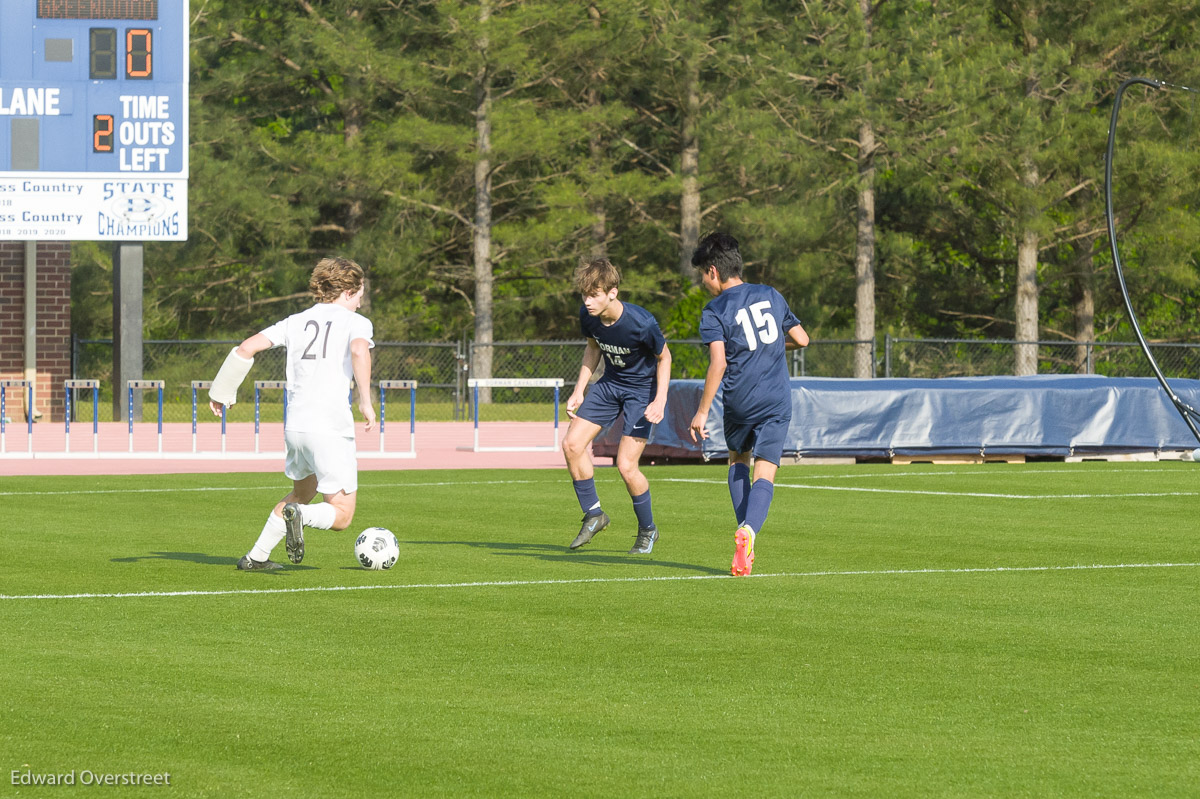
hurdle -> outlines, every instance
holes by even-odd
[[[127,385],[127,391],[128,401],[127,408],[129,447],[129,452],[134,453],[134,391],[157,389],[157,409],[158,413],[157,426],[157,451],[160,455],[163,451],[163,404],[164,380],[128,380]]]
[[[564,383],[562,378],[538,378],[516,379],[494,378],[470,378],[467,382],[469,388],[473,389],[474,442],[472,447],[457,447],[461,451],[488,452],[550,452],[557,451],[559,447],[559,402],[560,390]],[[549,446],[533,446],[519,447],[511,446],[491,447],[481,446],[479,442],[480,433],[479,426],[479,391],[480,387],[503,388],[554,388],[553,444]]]
[[[6,453],[6,435],[7,419],[6,396],[8,388],[26,388],[27,443],[29,456],[33,455],[33,386],[32,381],[13,379],[11,380],[0,380],[0,454]]]
[[[254,450],[256,454],[260,453],[260,410],[261,390],[284,389],[283,400],[283,423],[286,428],[287,412],[287,381],[269,380],[254,381],[255,398],[254,403]]]
[[[199,391],[212,389],[212,380],[191,380],[192,399],[191,416],[192,453],[198,453],[198,421]],[[221,447],[220,451],[223,456],[226,452],[226,409],[222,407],[221,422]]]
[[[380,437],[379,454],[399,458],[416,458],[415,427],[415,404],[418,381],[412,380],[382,380],[378,382],[380,402],[380,421],[379,425]],[[409,425],[410,443],[408,451],[386,452],[385,443],[386,417],[386,391],[392,389],[409,390],[410,423]]]
[[[93,454],[99,454],[98,437],[98,403],[99,381],[92,379],[69,379],[64,382],[65,401],[64,406],[65,413],[64,418],[64,453],[70,453],[70,428],[72,416],[74,390],[92,389],[93,420],[92,424]]]

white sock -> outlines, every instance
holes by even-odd
[[[331,529],[336,519],[336,508],[330,503],[323,502],[319,503],[300,506],[303,525],[319,529]]]
[[[269,516],[258,539],[252,548],[249,554],[252,559],[260,562],[268,560],[273,549],[286,536],[286,525],[283,519],[272,512]]]

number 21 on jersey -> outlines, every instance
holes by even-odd
[[[305,323],[305,331],[312,327],[312,337],[302,355],[300,360],[314,360],[318,358],[317,354],[313,352],[313,348],[317,341],[320,334],[320,326],[318,322],[310,319]],[[321,348],[320,358],[327,358],[327,353],[330,330],[333,321],[326,321],[325,326],[325,331],[324,342]]]
[[[763,345],[769,345],[777,340],[779,333],[779,329],[775,318],[769,311],[771,305],[770,301],[761,301],[738,310],[734,318],[742,327],[745,333],[749,351],[755,351],[760,341]]]

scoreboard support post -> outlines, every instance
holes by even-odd
[[[37,300],[36,273],[37,241],[26,241],[24,246],[24,378],[30,382],[31,389],[29,403],[26,409],[27,414],[36,420],[43,415],[36,409],[37,357]]]
[[[119,243],[113,246],[113,320],[114,324],[113,345],[113,385],[125,385],[132,380],[140,380],[143,376],[143,335],[142,331],[144,270],[143,259],[143,246],[139,243]],[[114,420],[124,421],[125,407],[115,391],[113,401]],[[141,419],[141,395],[137,394],[134,405],[129,406],[134,419]]]

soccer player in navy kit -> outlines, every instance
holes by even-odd
[[[587,543],[610,523],[609,516],[602,510],[593,477],[593,465],[587,448],[600,432],[623,414],[623,433],[618,446],[617,466],[631,497],[639,528],[630,554],[650,554],[659,534],[653,518],[648,481],[638,466],[652,427],[664,417],[672,357],[654,315],[639,306],[617,300],[620,272],[607,258],[596,258],[581,264],[575,274],[575,286],[584,299],[580,312],[581,330],[587,342],[576,387],[566,402],[571,421],[562,446],[577,497],[584,515],[580,531],[569,547],[574,550]],[[604,372],[584,399],[584,392],[602,357],[605,361]]]
[[[791,417],[791,396],[785,351],[806,346],[810,339],[780,293],[769,286],[747,283],[741,279],[743,264],[736,239],[719,231],[703,238],[691,260],[700,272],[703,287],[715,297],[702,310],[700,326],[701,341],[710,347],[710,360],[700,404],[689,426],[693,441],[709,437],[704,425],[719,386],[723,386],[723,427],[729,454],[728,485],[737,523],[732,575],[750,575],[754,557],[754,542],[765,521],[773,495],[773,487]],[[753,461],[753,483],[750,478]]]

